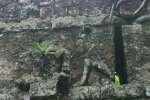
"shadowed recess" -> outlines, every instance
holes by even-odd
[[[120,79],[120,83],[123,84],[129,83],[128,82],[128,78],[127,74],[126,61],[124,51],[123,39],[122,32],[122,26],[120,25],[116,25],[115,23],[114,28],[114,41],[115,55],[115,70]]]

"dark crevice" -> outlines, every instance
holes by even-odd
[[[30,100],[56,100],[56,96],[38,96],[36,97],[30,97]]]
[[[128,82],[127,70],[126,66],[126,62],[124,50],[123,40],[122,31],[122,25],[116,24],[114,26],[114,41],[115,55],[115,70],[117,75],[118,75],[120,79],[120,83],[123,84],[127,84]]]
[[[30,83],[22,82],[16,84],[18,88],[22,91],[27,92],[30,90]]]

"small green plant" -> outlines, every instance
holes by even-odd
[[[121,87],[120,83],[120,80],[118,75],[115,75],[115,91],[117,95],[119,95],[120,85]]]
[[[40,74],[39,72],[40,76],[43,76],[41,77],[46,78],[49,73],[48,70],[49,66],[48,68],[49,64],[49,59],[48,55],[49,43],[48,41],[42,41],[44,42],[39,42],[41,43],[37,42],[33,43],[32,47],[33,51],[32,55],[34,59],[35,65],[36,67],[37,65],[40,71]]]
[[[41,54],[42,55],[47,55],[47,50],[49,47],[49,42],[48,41],[44,41],[40,43],[39,42],[33,43],[33,47],[32,45],[34,51],[37,53]]]

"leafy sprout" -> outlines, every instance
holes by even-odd
[[[49,47],[49,42],[48,41],[44,41],[40,43],[39,42],[33,43],[33,46],[32,46],[35,52],[41,54],[42,55],[46,55],[47,54],[47,50]]]
[[[115,75],[115,89],[117,96],[119,94],[120,84],[120,80],[118,75]]]

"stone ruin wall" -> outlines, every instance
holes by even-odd
[[[0,52],[1,56],[1,73],[0,77],[2,82],[7,83],[6,85],[2,84],[2,98],[5,98],[5,95],[9,94],[9,99],[12,95],[15,99],[18,98],[23,98],[25,95],[25,98],[30,97],[42,96],[47,97],[45,96],[53,95],[54,90],[51,90],[51,87],[55,89],[56,82],[51,79],[47,80],[46,82],[40,78],[36,76],[37,74],[36,69],[38,68],[32,62],[31,54],[30,53],[32,49],[32,46],[33,42],[38,42],[40,39],[45,40],[51,41],[53,43],[61,45],[65,48],[71,53],[76,54],[70,63],[71,63],[72,77],[73,83],[79,82],[82,75],[83,68],[84,56],[82,58],[82,55],[88,51],[83,49],[85,47],[80,47],[76,46],[76,45],[80,38],[79,36],[81,32],[82,28],[83,27],[77,22],[80,20],[71,20],[71,22],[67,23],[66,24],[67,17],[66,19],[62,21],[61,19],[54,23],[52,22],[50,26],[43,22],[38,22],[33,24],[32,22],[24,26],[20,26],[17,24],[14,26],[9,25],[5,24],[7,27],[2,27],[1,32],[0,46],[1,48]],[[112,66],[113,65],[113,55],[114,57],[113,50],[113,42],[112,35],[106,27],[97,25],[101,23],[100,22],[95,25],[94,25],[97,20],[96,18],[93,23],[93,18],[91,18],[90,21],[92,32],[91,37],[92,37],[90,41],[96,44],[98,49],[102,50],[101,51],[97,57],[97,53],[92,52],[92,55],[97,61],[99,56],[111,70],[114,70]],[[17,81],[20,80],[25,80],[30,83],[30,91],[26,93],[20,91],[16,85],[15,87]],[[97,74],[91,73],[93,74],[90,79],[90,84],[94,84],[95,78],[98,82],[99,78]],[[44,23],[46,27],[42,28],[40,27],[43,27],[41,23]],[[30,27],[28,30],[26,26]],[[8,87],[8,83],[10,86],[11,87]],[[10,84],[9,83],[10,81],[12,83]],[[29,21],[29,22],[33,20],[33,19]],[[52,24],[53,28],[51,26]],[[49,29],[46,28],[48,27]],[[53,83],[50,82],[52,81]]]
[[[30,52],[32,47],[32,43],[40,39],[53,41],[56,43],[63,45],[63,47],[68,49],[71,52],[77,52],[76,57],[72,60],[71,64],[73,76],[74,83],[78,81],[81,77],[83,69],[83,58],[77,56],[81,54],[76,49],[75,45],[78,40],[80,31],[81,33],[82,26],[87,24],[91,26],[92,32],[91,37],[94,38],[94,42],[97,46],[100,51],[99,56],[113,73],[115,64],[114,63],[114,47],[113,34],[110,34],[110,25],[104,23],[103,19],[107,18],[110,8],[111,4],[111,0],[92,0],[92,2],[89,0],[84,0],[78,4],[77,0],[73,0],[72,2],[65,0],[56,0],[55,7],[51,1],[39,4],[40,3],[33,0],[34,4],[31,6],[30,0],[24,4],[24,0],[9,4],[6,8],[3,8],[0,15],[5,15],[1,17],[2,22],[3,21],[11,20],[21,18],[26,19],[19,23],[9,23],[1,22],[0,31],[0,74],[0,99],[5,100],[30,100],[30,96],[32,100],[42,100],[42,98],[47,98],[51,96],[55,95],[55,90],[56,80],[48,79],[46,81],[34,76],[37,73],[33,70],[37,68],[32,64],[29,52]],[[150,49],[149,40],[150,34],[149,25],[139,24],[135,24],[131,25],[122,25],[122,34],[124,42],[125,55],[126,59],[129,83],[121,88],[125,89],[118,95],[121,97],[127,96],[132,97],[132,100],[149,100],[150,94],[150,80],[149,76],[150,64],[149,60],[150,58]],[[26,80],[30,85],[30,90],[26,92],[19,89],[17,85],[18,80]],[[83,87],[77,87],[79,88],[72,89],[73,93],[71,94],[75,95],[76,100],[78,100],[78,96],[87,90]],[[21,8],[28,8],[27,6],[36,7],[32,9],[34,9],[37,14],[26,16],[29,10]],[[99,79],[98,74],[94,72],[91,76],[90,80],[91,84],[96,84],[92,82]],[[48,10],[50,16],[55,18],[45,20],[40,19],[38,17],[45,18]],[[106,97],[113,98],[104,91]],[[15,9],[13,13],[9,13],[9,9],[12,10]],[[14,13],[15,15],[18,10],[18,16],[13,16]],[[14,6],[19,3],[22,6]],[[45,4],[52,6],[44,7]],[[93,51],[93,56],[98,59],[94,53]],[[41,9],[35,9],[38,8],[40,4]],[[149,6],[147,6],[147,9],[149,13]],[[55,10],[51,11],[53,6]],[[106,84],[102,84],[102,86],[107,86]],[[97,91],[91,88],[91,91]],[[74,92],[75,90],[80,92],[78,93]],[[30,19],[27,19],[26,18],[30,17]],[[80,9],[84,9],[80,11]],[[81,89],[84,91],[80,91]]]

